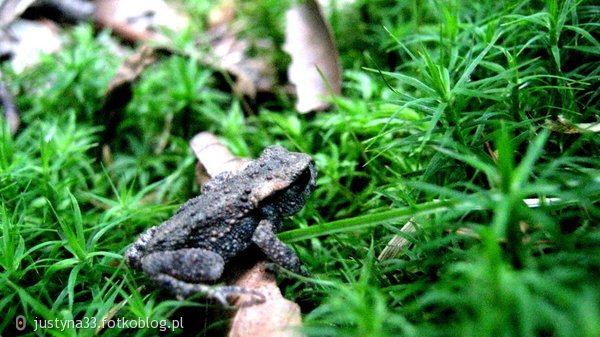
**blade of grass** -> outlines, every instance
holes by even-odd
[[[277,237],[286,242],[296,242],[322,236],[364,229],[379,225],[385,223],[406,221],[406,217],[420,216],[448,210],[465,209],[477,209],[478,206],[474,204],[469,200],[452,200],[448,201],[437,201],[420,204],[410,207],[406,207],[344,219],[304,228],[296,229],[280,233]]]

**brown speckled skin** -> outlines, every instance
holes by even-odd
[[[155,281],[180,296],[186,296],[192,293],[201,292],[224,303],[229,295],[247,293],[261,296],[250,290],[234,287],[210,287],[201,283],[219,279],[226,262],[254,243],[277,265],[295,272],[301,272],[301,263],[293,251],[276,238],[275,234],[279,229],[281,218],[295,213],[303,207],[305,200],[314,189],[316,176],[316,168],[310,156],[302,153],[290,152],[279,146],[272,146],[265,149],[261,156],[252,162],[242,171],[234,175],[227,173],[220,174],[203,186],[203,194],[184,203],[172,218],[144,232],[125,253],[125,259],[128,265],[136,269],[141,269]]]

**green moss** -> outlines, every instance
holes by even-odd
[[[24,126],[12,137],[3,121],[0,141],[0,308],[5,314],[0,323],[0,333],[11,335],[17,315],[25,315],[30,326],[37,319],[102,318],[109,317],[176,319],[183,315],[188,322],[200,322],[194,331],[216,332],[225,325],[223,316],[207,317],[203,300],[177,301],[153,286],[147,278],[123,267],[121,254],[141,230],[166,219],[178,205],[200,192],[194,181],[195,160],[187,144],[190,136],[205,129],[217,133],[236,155],[255,156],[272,143],[313,154],[319,170],[318,186],[304,210],[287,223],[281,237],[292,244],[315,278],[282,282],[284,294],[302,305],[308,336],[600,336],[600,289],[595,275],[600,268],[600,232],[598,227],[600,191],[599,139],[595,133],[566,134],[550,131],[548,125],[560,115],[574,123],[598,122],[598,8],[587,1],[511,2],[415,1],[401,4],[359,1],[345,8],[340,3],[329,13],[344,65],[344,97],[335,99],[333,110],[306,117],[293,112],[289,98],[279,94],[252,114],[244,113],[241,102],[221,86],[218,74],[188,58],[167,55],[144,72],[111,142],[112,162],[103,165],[98,158],[103,126],[97,124],[94,114],[102,104],[105,88],[120,63],[86,25],[72,29],[73,44],[22,76],[3,71],[12,91],[16,93]],[[272,12],[258,20],[260,9],[282,7],[268,0],[243,6],[244,21],[257,23],[249,36],[283,28],[282,16]],[[396,254],[381,261],[375,258],[396,234],[408,241]],[[76,329],[69,332],[45,331],[53,335],[94,335],[94,329]],[[412,233],[399,231],[411,217],[417,225]],[[154,335],[157,330],[129,329],[125,334]],[[208,8],[201,0],[189,4],[202,14]],[[537,207],[527,207],[524,199],[538,199]],[[121,330],[104,329],[104,335],[119,335]],[[272,39],[281,39],[282,31],[275,31]],[[357,32],[347,32],[349,21]]]

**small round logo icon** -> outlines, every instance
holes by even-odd
[[[26,327],[26,321],[24,316],[23,315],[19,315],[17,316],[16,317],[16,329],[19,331],[23,331]]]

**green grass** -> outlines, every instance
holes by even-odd
[[[280,93],[251,113],[219,83],[220,75],[181,55],[164,57],[144,73],[111,143],[112,160],[103,162],[97,159],[103,128],[95,115],[104,98],[104,90],[120,62],[104,45],[106,32],[95,37],[87,25],[72,29],[72,44],[58,55],[46,58],[39,68],[18,76],[3,66],[4,75],[16,96],[24,126],[12,137],[3,121],[0,133],[0,283],[0,335],[13,335],[16,315],[24,315],[31,327],[33,320],[126,318],[175,319],[183,315],[199,335],[217,333],[226,325],[226,315],[210,316],[200,295],[181,302],[155,287],[142,273],[129,271],[121,261],[124,250],[142,230],[168,218],[181,203],[200,192],[194,181],[195,159],[187,143],[191,135],[204,129],[217,133],[236,155],[255,156],[273,142],[314,155],[319,171],[318,187],[303,210],[287,222],[280,237],[293,246],[314,277],[307,280],[281,278],[282,292],[302,306],[307,336],[600,336],[600,231],[597,223],[600,216],[600,137],[594,133],[566,134],[550,131],[549,126],[559,115],[574,123],[599,122],[599,8],[590,1],[487,1],[479,2],[441,1],[358,1],[329,13],[344,66],[344,97],[334,98],[334,110],[304,117],[294,113],[292,100]],[[256,6],[244,5],[244,21],[256,23],[249,35],[283,27],[274,1],[262,0]],[[395,235],[409,242],[391,257],[376,258]],[[157,329],[103,329],[102,335],[154,335]],[[43,334],[93,336],[94,329],[46,329]],[[208,8],[202,0],[188,3],[200,13]],[[414,232],[399,231],[410,218],[416,223]],[[523,199],[538,199],[537,207],[527,207]],[[280,63],[287,57],[279,53],[275,57]],[[281,30],[272,39],[282,39]]]

